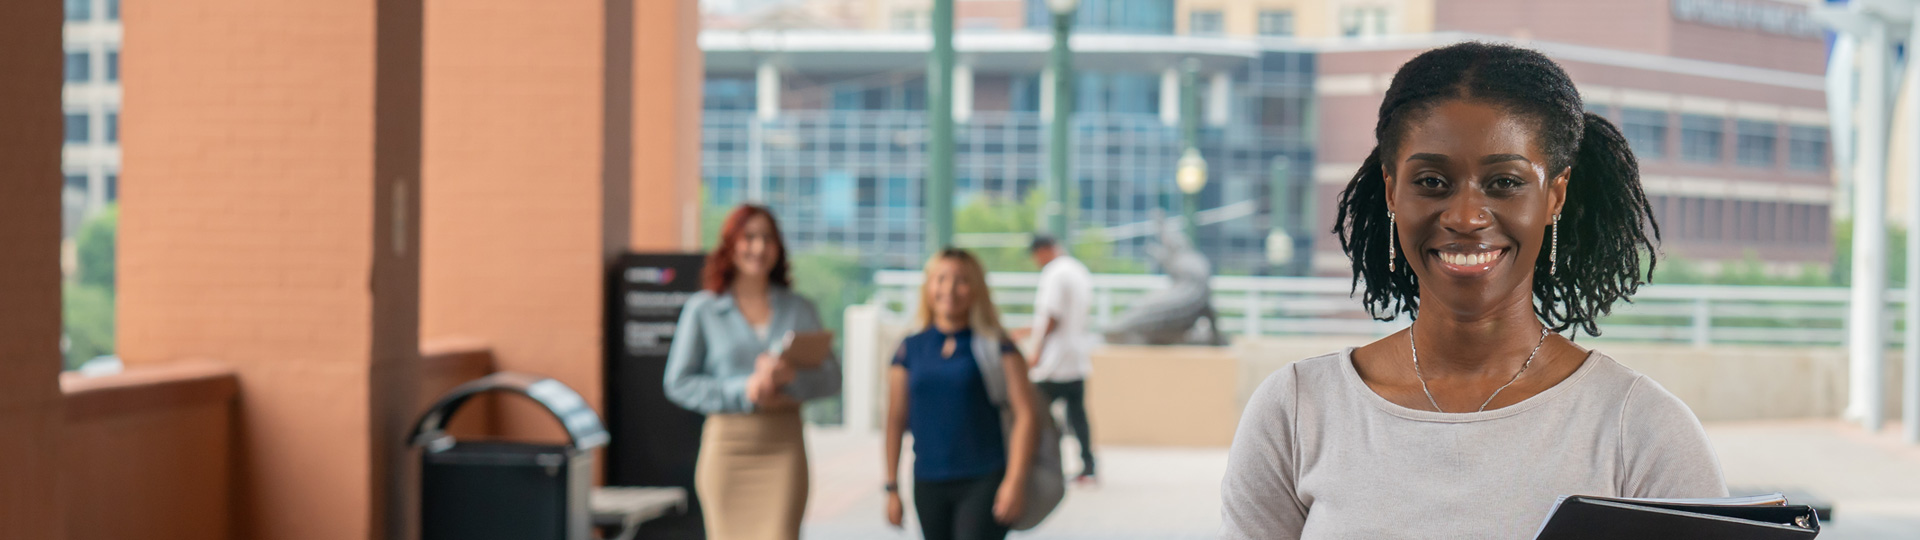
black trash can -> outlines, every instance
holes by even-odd
[[[576,391],[554,379],[521,373],[501,372],[463,384],[449,392],[425,412],[410,437],[413,446],[422,449],[421,520],[422,540],[587,540],[592,532],[588,501],[594,467],[591,450],[605,445],[609,439],[599,417]],[[564,426],[571,444],[544,444],[503,441],[458,441],[443,431],[450,418],[471,396],[494,390],[522,394],[544,406]]]

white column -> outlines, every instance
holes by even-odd
[[[1851,169],[1847,165],[1853,163],[1853,144],[1854,78],[1857,49],[1857,37],[1843,32],[1836,40],[1830,57],[1826,84],[1830,124],[1830,173],[1837,183],[1833,199],[1832,215],[1837,219],[1850,217],[1852,205],[1850,198],[1852,191]]]
[[[964,123],[968,122],[973,111],[974,89],[974,73],[970,63],[963,62],[956,65],[953,74],[952,115],[955,123]]]
[[[1903,120],[1906,137],[1908,162],[1906,166],[1907,200],[1907,248],[1905,298],[1906,321],[1904,355],[1904,391],[1903,408],[1904,440],[1909,443],[1920,443],[1920,323],[1920,276],[1920,230],[1920,161],[1920,121],[1920,62],[1912,57],[1913,48],[1920,39],[1920,16],[1915,16],[1907,41],[1909,54],[1905,71],[1905,91],[1908,104]]]
[[[858,433],[869,433],[877,431],[881,424],[882,397],[886,392],[883,366],[880,362],[882,353],[878,347],[881,307],[871,304],[856,304],[845,309],[842,367],[842,413],[843,429]]]
[[[1882,368],[1885,350],[1886,231],[1885,214],[1886,108],[1886,83],[1888,42],[1884,25],[1875,19],[1866,25],[1860,38],[1858,54],[1860,61],[1859,97],[1860,121],[1854,164],[1853,252],[1849,326],[1850,373],[1848,417],[1860,421],[1868,431],[1877,431],[1883,422]]]
[[[1231,75],[1224,71],[1213,73],[1210,78],[1208,99],[1205,114],[1205,121],[1209,126],[1218,127],[1224,126],[1228,123],[1231,110]]]
[[[1178,72],[1173,68],[1168,68],[1162,71],[1160,85],[1159,116],[1164,126],[1171,127],[1178,126],[1180,119],[1180,84]]]
[[[765,124],[778,118],[780,106],[781,75],[777,67],[770,61],[762,61],[756,70],[756,114],[748,121],[748,152],[747,201],[761,205],[765,200],[765,183],[764,134]]]
[[[778,68],[771,61],[764,61],[757,67],[756,78],[756,110],[758,118],[763,121],[771,121],[777,118],[780,111],[780,104],[781,76]]]

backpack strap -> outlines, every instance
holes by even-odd
[[[1000,352],[1000,342],[998,338],[986,336],[976,332],[971,344],[976,362],[982,374],[989,399],[997,408],[1005,409],[1009,406],[1008,387]]]

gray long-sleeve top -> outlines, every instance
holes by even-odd
[[[680,406],[703,414],[752,412],[755,408],[746,395],[747,378],[754,372],[757,355],[767,351],[788,332],[818,331],[823,329],[817,310],[813,303],[783,287],[773,286],[768,291],[771,314],[765,339],[758,335],[740,312],[731,294],[719,295],[703,291],[692,296],[683,308],[670,349],[664,380],[665,396]],[[837,354],[831,354],[818,369],[796,370],[796,377],[782,391],[799,401],[839,394],[841,386],[841,375]]]
[[[1325,539],[1460,539],[1531,538],[1559,496],[1576,494],[1616,497],[1698,498],[1727,496],[1720,467],[1702,427],[1686,405],[1654,381],[1596,352],[1568,379],[1517,404],[1485,412],[1447,413],[1409,409],[1388,401],[1369,388],[1352,365],[1349,349],[1291,364],[1267,378],[1250,400],[1231,448],[1222,489],[1224,540]]]

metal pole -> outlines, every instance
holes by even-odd
[[[1858,50],[1861,60],[1859,133],[1855,162],[1852,281],[1851,285],[1849,338],[1851,366],[1848,415],[1860,421],[1869,432],[1878,430],[1884,422],[1883,370],[1885,350],[1886,230],[1885,209],[1886,107],[1886,83],[1888,42],[1883,22],[1873,21],[1867,24]]]
[[[1189,57],[1182,62],[1181,73],[1181,93],[1182,106],[1180,115],[1182,134],[1182,150],[1198,150],[1199,138],[1200,102],[1197,90],[1197,81],[1198,61]],[[1198,193],[1186,193],[1182,190],[1182,210],[1191,245],[1195,250],[1199,250],[1199,237],[1196,218]]]
[[[934,0],[931,24],[934,43],[927,78],[929,141],[927,150],[928,166],[923,195],[926,225],[926,252],[933,253],[952,244],[954,228],[953,217],[953,185],[954,165],[952,77],[955,61],[953,42],[953,0]]]
[[[1067,214],[1069,193],[1070,159],[1072,149],[1070,136],[1072,112],[1074,108],[1074,75],[1071,62],[1070,37],[1074,12],[1053,14],[1053,46],[1050,53],[1050,68],[1052,73],[1053,95],[1050,123],[1049,162],[1049,178],[1046,204],[1044,208],[1046,228],[1062,245],[1069,245],[1069,222]]]
[[[1709,300],[1703,296],[1694,300],[1692,316],[1692,335],[1691,342],[1694,347],[1703,348],[1711,346],[1711,332],[1712,310]]]
[[[1290,159],[1282,155],[1271,162],[1269,173],[1269,200],[1268,221],[1269,235],[1284,234],[1284,238],[1291,241],[1293,229],[1287,218],[1293,213],[1291,198],[1287,188]],[[1269,261],[1269,275],[1293,275],[1292,259],[1297,259],[1297,255],[1290,249],[1288,253],[1295,256],[1284,262]]]

